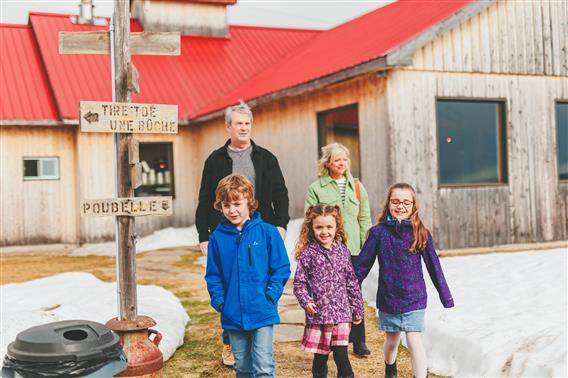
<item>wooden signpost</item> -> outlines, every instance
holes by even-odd
[[[113,102],[80,102],[80,118],[81,132],[113,132],[116,152],[116,199],[83,200],[81,206],[81,215],[86,216],[116,216],[118,253],[117,260],[119,307],[119,316],[113,330],[125,331],[124,338],[129,338],[133,330],[145,330],[156,323],[151,318],[137,315],[135,242],[134,227],[134,217],[146,215],[172,215],[172,197],[134,197],[134,189],[139,185],[140,179],[139,152],[137,142],[132,139],[132,133],[177,133],[178,121],[178,112],[177,105],[131,104],[131,91],[139,92],[138,73],[131,61],[131,54],[158,55],[180,55],[180,33],[130,33],[129,0],[114,0],[114,11],[109,32],[61,32],[59,36],[59,50],[61,54],[110,54],[113,85]],[[137,352],[128,352],[133,343],[125,341],[124,345],[129,361],[129,366],[137,366]]]
[[[85,200],[81,201],[81,215],[97,217],[102,216],[133,216],[156,215],[172,215],[172,197],[139,197],[137,198],[123,198],[107,199]]]
[[[79,109],[80,124],[82,132],[144,133],[177,133],[178,125],[178,106],[174,105],[121,103],[81,101]]]

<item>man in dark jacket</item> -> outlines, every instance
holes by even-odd
[[[225,114],[225,126],[230,138],[222,147],[212,152],[206,160],[204,166],[199,194],[199,200],[196,212],[196,225],[199,236],[200,248],[203,254],[207,254],[209,237],[223,218],[222,214],[214,209],[215,193],[219,181],[230,174],[240,174],[248,178],[250,182],[254,184],[254,193],[259,205],[257,210],[264,221],[275,226],[284,240],[289,219],[289,202],[288,193],[283,176],[276,157],[269,151],[255,144],[251,139],[253,117],[250,109],[247,104],[241,101],[238,105],[227,107]],[[224,336],[223,362],[227,365],[232,365],[228,338]]]

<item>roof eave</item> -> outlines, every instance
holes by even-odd
[[[21,119],[23,120],[13,119],[0,119],[0,126],[62,126],[65,124],[59,120],[27,120]]]
[[[447,18],[437,23],[414,38],[411,39],[402,45],[391,51],[387,55],[387,65],[392,66],[403,66],[412,64],[412,57],[415,51],[450,29],[460,24],[468,19],[484,10],[496,2],[496,0],[477,0]]]
[[[256,107],[286,97],[298,95],[310,91],[353,78],[360,75],[368,73],[387,70],[391,68],[386,63],[386,57],[380,57],[370,61],[345,69],[329,75],[325,76],[300,84],[263,95],[255,98],[245,99],[250,107]],[[190,124],[194,124],[201,123],[223,116],[225,110],[224,108],[190,119]]]

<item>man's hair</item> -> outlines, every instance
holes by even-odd
[[[250,108],[243,100],[239,100],[239,104],[232,106],[227,107],[225,111],[225,121],[226,125],[230,125],[232,121],[232,116],[233,112],[241,113],[242,114],[246,115],[250,118],[251,124],[253,120],[253,117],[252,112]]]
[[[214,205],[215,209],[222,211],[222,204],[238,200],[242,197],[248,199],[248,206],[251,216],[258,207],[258,202],[254,197],[253,186],[249,180],[245,176],[234,174],[221,179],[216,189],[216,197]]]

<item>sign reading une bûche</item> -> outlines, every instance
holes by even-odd
[[[81,132],[88,132],[134,133],[177,133],[178,127],[178,106],[174,105],[107,102],[81,101],[79,107]]]
[[[138,197],[134,198],[125,198],[105,199],[83,200],[81,203],[81,215],[87,217],[110,216],[134,216],[157,215],[172,215],[172,197]]]

